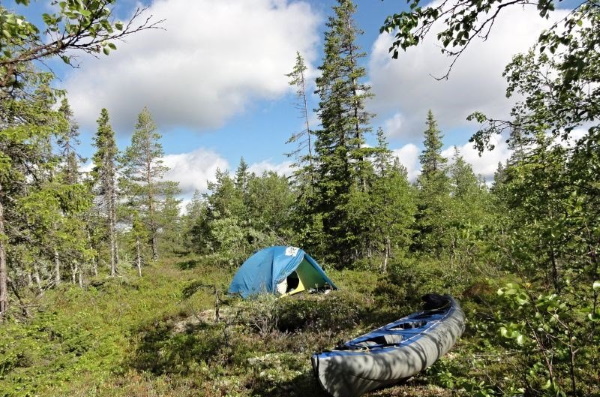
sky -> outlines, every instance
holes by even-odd
[[[129,145],[138,114],[147,106],[158,126],[165,155],[164,162],[170,169],[166,177],[179,182],[184,200],[188,200],[196,189],[205,192],[217,169],[234,171],[242,158],[259,174],[266,170],[289,173],[290,159],[284,155],[295,148],[285,143],[291,135],[303,129],[303,121],[295,104],[294,89],[285,75],[292,71],[298,51],[308,65],[309,108],[317,108],[318,99],[314,94],[314,81],[322,61],[325,24],[337,2],[331,0],[147,0],[145,15],[162,21],[161,28],[138,33],[117,44],[118,49],[107,57],[79,56],[77,68],[56,66],[59,87],[66,89],[81,135],[80,154],[89,158],[95,150],[91,144],[100,110],[107,107],[120,149]],[[447,81],[433,78],[445,74],[452,60],[441,54],[439,44],[434,41],[436,26],[422,45],[400,53],[398,59],[392,59],[388,51],[393,36],[378,33],[387,16],[406,8],[405,0],[356,0],[355,24],[365,32],[357,41],[366,54],[363,61],[374,98],[367,104],[368,110],[376,115],[372,122],[373,132],[382,127],[394,152],[407,168],[411,181],[419,174],[418,157],[421,151],[427,111],[432,111],[444,136],[443,154],[451,158],[455,145],[477,174],[491,180],[498,164],[509,156],[509,151],[502,139],[498,139],[496,150],[479,156],[467,139],[478,129],[477,123],[465,121],[468,114],[478,110],[494,118],[507,117],[514,100],[505,97],[506,83],[502,73],[512,56],[531,47],[541,31],[568,12],[560,9],[548,20],[540,19],[535,7],[509,7],[497,20],[487,41],[475,41],[455,64]],[[141,3],[131,0],[121,0],[114,12],[120,18],[127,18]],[[28,12],[44,12],[50,6],[48,1],[33,2]],[[312,115],[312,129],[319,121]]]

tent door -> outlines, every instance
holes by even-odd
[[[323,286],[324,285],[324,281],[320,274],[314,269],[312,265],[305,260],[303,260],[299,266],[287,278],[287,283],[288,287],[285,295],[292,295],[303,291],[307,289]]]

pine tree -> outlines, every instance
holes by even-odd
[[[69,205],[63,206],[62,210],[65,220],[64,225],[66,229],[63,235],[64,239],[60,244],[61,250],[68,260],[70,264],[72,282],[83,286],[84,265],[94,253],[87,243],[87,221],[90,217],[90,211],[93,198],[88,186],[84,185],[79,168],[82,159],[76,151],[76,147],[79,143],[79,127],[73,118],[73,113],[67,99],[64,98],[58,110],[66,119],[68,128],[60,133],[57,140],[59,151],[58,158],[60,163],[58,181],[62,186],[65,195],[69,196]]]
[[[481,194],[482,188],[482,183],[475,174],[471,165],[466,162],[457,147],[455,147],[455,152],[452,159],[452,163],[449,168],[449,175],[451,186],[451,193],[454,198],[459,199],[465,202],[469,202],[477,198]]]
[[[116,145],[115,134],[110,124],[109,115],[107,109],[102,109],[98,121],[97,119],[98,127],[94,140],[94,145],[97,150],[93,157],[93,165],[92,176],[96,191],[100,199],[101,211],[106,220],[106,229],[108,237],[109,253],[110,273],[113,277],[117,275],[118,257],[117,230],[116,231],[117,217],[117,157],[119,153]]]
[[[122,186],[126,193],[129,208],[137,209],[148,231],[149,243],[153,260],[159,259],[159,231],[161,227],[160,216],[160,209],[167,191],[172,188],[171,183],[161,180],[168,169],[164,164],[162,158],[164,154],[162,146],[159,141],[161,137],[148,109],[144,108],[138,116],[138,121],[132,136],[131,145],[127,147],[121,159],[124,174],[120,180]]]

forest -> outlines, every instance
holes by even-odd
[[[118,39],[160,27],[160,21],[145,16],[143,7],[127,22],[117,22],[110,11],[118,0],[55,1],[56,10],[33,22],[0,4],[0,396],[324,396],[312,374],[309,356],[418,309],[422,294],[447,292],[460,301],[467,318],[466,332],[450,352],[425,371],[397,385],[367,394],[373,396],[600,396],[600,107],[600,2],[585,0],[564,20],[542,34],[530,52],[515,55],[505,70],[508,97],[518,98],[508,120],[498,120],[476,111],[468,118],[479,126],[471,141],[484,157],[493,149],[491,137],[501,135],[513,152],[488,182],[478,175],[457,149],[450,160],[441,155],[445,139],[432,108],[423,123],[423,149],[419,158],[422,171],[415,182],[389,147],[384,129],[374,127],[366,105],[372,97],[357,38],[363,33],[352,18],[357,6],[350,0],[338,0],[326,24],[323,59],[316,82],[318,123],[309,115],[305,60],[299,52],[288,76],[305,128],[289,137],[293,174],[252,173],[243,157],[235,170],[219,170],[205,192],[198,192],[184,209],[177,182],[166,180],[160,131],[147,107],[140,110],[128,147],[118,149],[108,110],[99,108],[91,169],[82,169],[85,161],[77,151],[80,131],[69,103],[43,62],[55,58],[71,65],[76,52],[110,56]],[[431,7],[409,0],[410,10],[390,16],[380,30],[396,35],[390,56],[421,43],[435,22],[446,26],[437,36],[442,51],[454,60],[493,28],[493,17],[504,8],[527,4],[525,0],[442,1]],[[278,299],[267,295],[245,300],[226,294],[230,280],[242,262],[258,249],[273,245],[300,246],[321,264],[340,289],[327,295],[305,294]],[[543,19],[555,10],[556,1],[534,1]]]

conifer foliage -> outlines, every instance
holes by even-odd
[[[371,96],[369,87],[361,82],[366,72],[359,62],[365,55],[356,44],[356,36],[363,33],[356,27],[353,17],[356,7],[351,0],[341,0],[333,7],[334,13],[326,24],[329,30],[325,34],[325,55],[323,63],[319,68],[323,74],[317,80],[317,93],[320,99],[317,111],[321,124],[321,129],[315,131],[316,174],[314,202],[309,210],[312,214],[312,221],[323,225],[317,229],[322,229],[329,242],[324,249],[339,266],[349,266],[358,254],[353,248],[353,240],[357,237],[349,226],[349,212],[347,206],[354,191],[363,192],[367,190],[368,180],[373,171],[369,159],[373,151],[365,145],[367,135],[371,130],[369,123],[372,115],[365,110],[365,102]]]
[[[163,178],[168,169],[163,163],[164,152],[159,140],[161,136],[148,109],[144,108],[138,116],[138,120],[133,133],[130,146],[126,148],[120,160],[122,171],[120,182],[123,194],[127,201],[127,208],[138,212],[140,219],[144,224],[148,235],[148,244],[151,250],[151,258],[156,261],[159,257],[159,232],[165,224],[161,220],[161,214],[165,204],[165,198],[178,191],[177,187]]]
[[[110,124],[109,115],[107,109],[102,109],[98,121],[97,119],[98,127],[94,141],[94,144],[97,150],[93,157],[94,166],[92,173],[94,188],[98,198],[99,207],[102,218],[106,221],[104,229],[108,238],[108,243],[110,271],[111,276],[116,276],[118,263],[118,251],[116,231],[117,221],[117,202],[118,198],[117,185],[117,174],[118,170],[117,157],[119,152],[115,140],[115,134]]]

